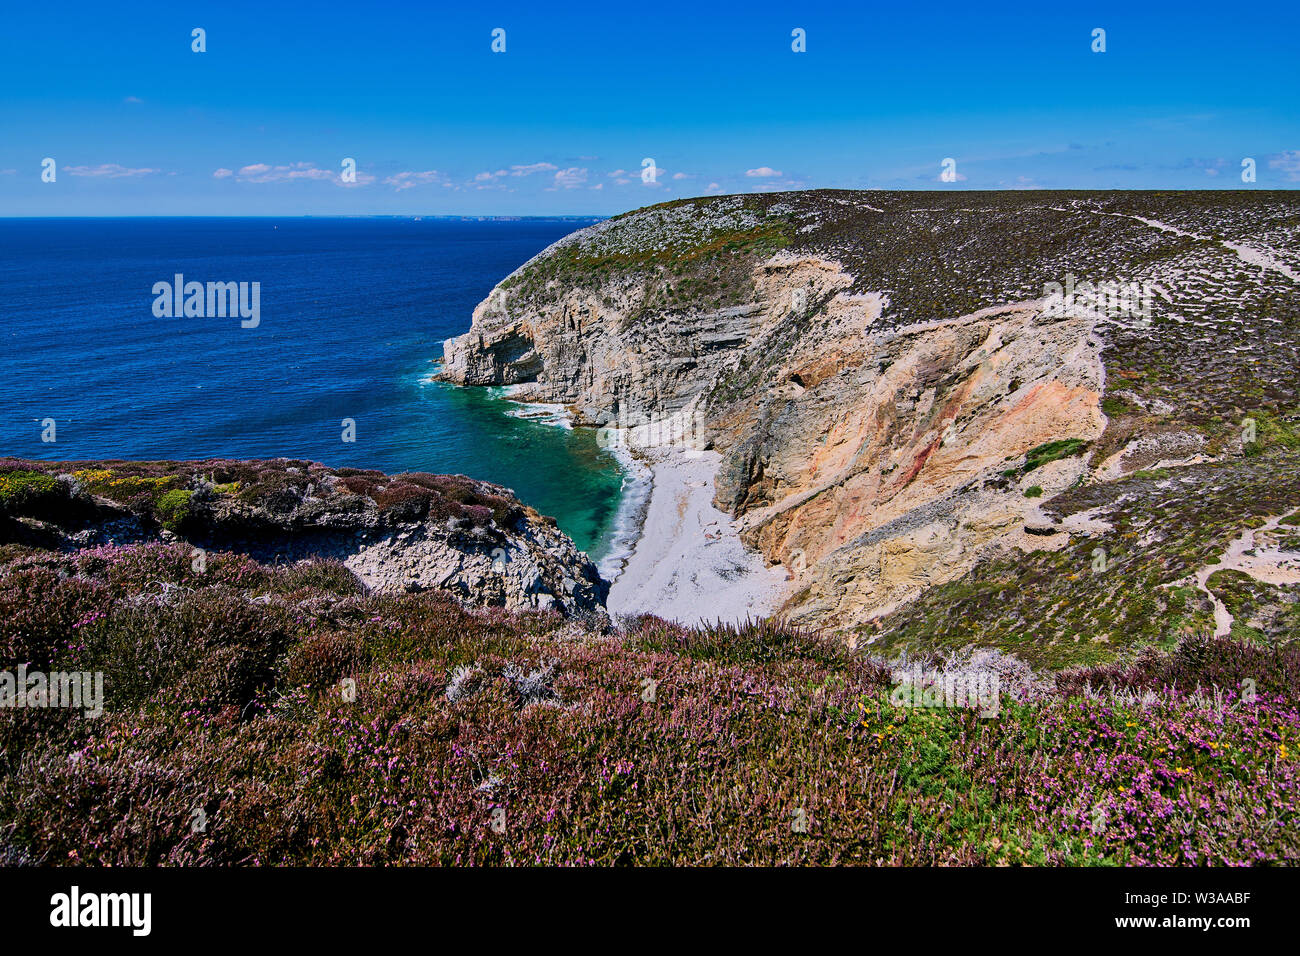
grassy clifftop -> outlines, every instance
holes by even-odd
[[[197,529],[242,511],[243,522],[303,528],[336,514],[357,514],[370,510],[390,518],[459,520],[469,525],[506,524],[523,515],[523,508],[507,490],[463,477],[413,473],[390,477],[378,471],[350,468],[333,469],[314,462],[292,460],[246,461],[215,459],[188,462],[156,461],[41,462],[17,459],[0,460],[0,535],[16,539],[42,518],[74,527],[87,521],[99,505],[114,506],[139,519],[142,526],[177,531]]]
[[[0,458],[0,560],[46,551],[71,552],[92,548],[175,540],[198,552],[236,552],[272,563],[324,558],[339,560],[374,590],[388,592],[439,588],[468,603],[510,607],[550,606],[563,613],[603,615],[607,586],[588,557],[546,517],[516,499],[510,489],[464,476],[413,473],[393,474],[288,459],[260,460],[42,462]]]
[[[764,201],[764,197],[745,196],[703,200],[680,200],[625,214],[564,238],[500,283],[512,302],[537,304],[571,289],[599,289],[608,284],[630,281],[647,284],[646,309],[722,307],[747,300],[753,290],[748,273],[754,262],[790,245],[795,239],[790,207]]]

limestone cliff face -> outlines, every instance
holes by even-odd
[[[568,404],[585,423],[625,425],[686,415],[698,423],[723,460],[717,479],[717,505],[743,518],[744,539],[792,573],[786,611],[797,619],[840,627],[862,625],[999,552],[1062,547],[1067,537],[1048,530],[1038,502],[1093,476],[1105,450],[1113,476],[1139,468],[1143,438],[1137,411],[1114,426],[1101,411],[1107,368],[1151,347],[1149,318],[1118,316],[1043,295],[1046,284],[1076,274],[1105,278],[1159,278],[1161,232],[1056,198],[1003,200],[830,191],[680,202],[632,213],[567,237],[509,276],[474,313],[471,332],[446,342],[442,377],[460,384],[515,384],[526,399]]]
[[[648,415],[680,411],[701,393],[701,384],[714,381],[734,364],[737,350],[758,333],[766,318],[760,306],[747,304],[701,313],[659,314],[653,322],[644,322],[645,288],[629,283],[594,290],[570,289],[542,307],[502,305],[499,293],[474,309],[472,332],[447,342],[442,377],[460,384],[527,385],[517,396],[522,400],[573,404],[586,425],[617,421],[619,410],[633,410]]]

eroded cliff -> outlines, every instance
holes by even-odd
[[[716,503],[742,518],[745,540],[792,572],[786,612],[799,620],[876,634],[882,619],[928,590],[1005,555],[1056,551],[1098,529],[1085,521],[1066,530],[1039,506],[1069,488],[1117,481],[1145,467],[1241,458],[1238,421],[1252,409],[1285,417],[1296,405],[1299,330],[1289,258],[1296,229],[1293,198],[1166,199],[1164,194],[904,194],[821,192],[682,201],[642,210],[574,233],[514,272],[475,310],[471,332],[446,343],[443,377],[461,384],[514,384],[525,399],[569,404],[583,423],[606,426],[689,420],[723,456]],[[1099,302],[1072,294],[1076,281],[1129,283],[1148,292],[1145,300]],[[1187,224],[1187,229],[1156,228],[1156,215]],[[1268,251],[1249,258],[1239,248]]]

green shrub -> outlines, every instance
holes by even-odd
[[[1028,473],[1050,462],[1074,456],[1081,452],[1089,444],[1085,440],[1074,438],[1044,443],[1032,449],[1027,453],[1023,473]]]
[[[177,531],[191,515],[191,501],[193,494],[191,490],[174,489],[164,493],[158,500],[156,506],[156,514],[163,526],[169,530]]]
[[[52,503],[66,495],[57,478],[38,471],[26,470],[10,470],[0,472],[0,512],[13,514],[30,512],[33,508]]]

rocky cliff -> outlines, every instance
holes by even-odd
[[[1107,545],[1104,513],[1126,498],[1125,479],[1155,467],[1239,464],[1268,447],[1273,475],[1292,475],[1296,409],[1300,402],[1300,310],[1296,306],[1300,201],[1284,193],[906,193],[817,191],[679,201],[627,214],[564,238],[505,279],[475,311],[471,332],[446,343],[442,375],[460,385],[513,384],[526,399],[569,404],[583,423],[608,427],[686,421],[723,455],[716,503],[743,518],[746,540],[792,572],[786,614],[889,641],[902,608],[938,586],[976,578],[994,562]],[[1044,640],[1071,643],[1120,641],[1127,614],[1119,609],[1103,622],[1053,624]],[[1081,518],[1059,512],[1060,495],[1100,485],[1102,502]],[[1164,562],[1166,586],[1182,579],[1154,544],[1132,563]],[[1266,423],[1271,439],[1241,438],[1247,419]],[[1097,581],[1121,608],[1125,586],[1110,578]],[[1200,545],[1225,545],[1219,529],[1204,528]],[[1061,596],[1044,587],[1044,618]]]
[[[271,461],[117,462],[0,461],[0,545],[64,551],[158,540],[185,542],[198,554],[234,551],[274,565],[321,557],[339,561],[375,593],[396,593],[434,589],[449,592],[465,604],[520,609],[554,610],[567,615],[603,617],[607,586],[590,560],[548,519],[516,500],[508,489],[468,478],[417,473],[389,476],[376,471],[328,468],[313,462],[280,459]]]

